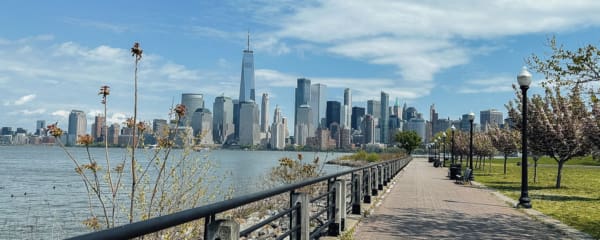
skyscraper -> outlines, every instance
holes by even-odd
[[[192,118],[191,120],[193,113],[197,110],[195,109],[204,108],[204,103],[203,94],[191,93],[183,93],[181,97],[181,104],[185,105],[186,109],[185,115],[182,117],[179,123],[182,126],[191,124]]]
[[[100,142],[104,141],[105,134],[103,130],[106,124],[106,118],[101,115],[97,115],[96,114],[94,123],[92,124],[91,133],[92,139],[93,137],[94,142]]]
[[[87,125],[87,121],[86,116],[84,112],[80,110],[72,110],[69,116],[68,133],[67,141],[67,145],[75,145],[77,141],[77,136],[80,135],[85,135],[86,133]]]
[[[297,123],[295,127],[295,131],[296,135],[295,134],[296,143],[301,146],[306,145],[306,138],[314,136],[314,130],[312,126],[312,120],[311,107],[305,104],[298,107],[297,112]]]
[[[255,102],[249,101],[251,102],[240,102],[240,108],[239,145],[248,145],[252,146],[256,145],[260,143],[260,137],[259,135],[260,129],[258,124],[259,120],[258,107]]]
[[[342,114],[343,112],[342,117],[343,119],[341,124],[343,128],[350,128],[351,126],[351,106],[352,102],[351,91],[348,87],[344,91],[344,104]]]
[[[371,144],[375,143],[375,127],[376,123],[375,123],[377,119],[372,116],[373,115],[368,114],[366,115],[365,116],[365,130],[364,134],[365,138],[365,142],[363,142],[367,144]]]
[[[233,102],[233,112],[234,130],[234,139],[239,140],[239,136],[240,118],[240,102],[238,99],[234,99]]]
[[[381,135],[381,143],[388,144],[390,139],[389,132],[389,94],[386,93],[382,91],[381,94],[381,117],[380,121]]]
[[[243,51],[242,68],[241,75],[240,88],[239,101],[244,102],[255,101],[255,84],[254,65],[253,52],[250,48],[250,38],[248,33],[247,49]]]
[[[501,124],[503,124],[503,113],[495,109],[490,109],[488,110],[480,111],[480,121],[481,131],[487,131],[488,128],[494,125],[500,127]]]
[[[326,118],[326,126],[327,128],[331,128],[331,124],[336,123],[340,124],[341,103],[337,101],[327,101]]]
[[[381,102],[376,100],[368,100],[367,103],[367,114],[372,115],[373,118],[381,118]]]
[[[311,90],[311,83],[310,79],[302,78],[298,78],[297,81],[297,86],[295,90],[295,103],[294,114],[295,112],[294,129],[297,124],[298,114],[298,110],[299,106],[304,105],[308,105],[310,104]],[[296,136],[296,133],[294,133],[294,136]]]
[[[46,128],[46,121],[44,120],[37,120],[36,123],[36,130],[35,135],[36,135],[40,136],[45,135],[44,129]]]
[[[270,141],[271,147],[272,149],[276,149],[280,150],[285,148],[285,140],[286,136],[285,129],[284,120],[281,114],[280,108],[277,105],[274,112],[273,122],[271,126],[271,132],[272,132]]]
[[[399,100],[396,96],[396,100],[395,103],[393,107],[393,110],[391,115],[395,115],[400,119],[398,120],[402,120],[402,109],[400,107]]]
[[[234,108],[232,99],[228,97],[222,96],[217,96],[213,104],[213,124],[212,131],[213,139],[216,143],[223,144],[228,140],[232,138],[235,130],[234,123]]]
[[[203,108],[198,108],[193,114],[191,126],[193,130],[193,135],[195,140],[197,144],[213,144],[212,131],[212,124],[213,118],[212,114],[209,109]]]
[[[262,97],[261,114],[261,132],[266,133],[268,129],[268,118],[269,104],[269,100],[268,93],[263,93]]]
[[[361,107],[352,107],[351,125],[352,129],[363,131],[363,122],[365,115],[365,108]]]
[[[318,83],[311,85],[310,90],[311,88],[310,99],[310,106],[312,111],[313,119],[313,124],[314,128],[321,127],[326,124],[324,120],[326,116],[326,85]]]

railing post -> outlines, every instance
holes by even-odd
[[[371,187],[372,185],[371,190],[372,190],[371,193],[372,196],[377,196],[378,192],[377,182],[378,180],[378,174],[377,167],[372,167],[374,168],[371,168],[372,177],[371,182],[372,182]]]
[[[378,190],[383,190],[383,181],[382,166],[380,165],[377,166],[378,176]]]
[[[384,177],[383,185],[386,186],[387,186],[389,179],[389,166],[387,163],[383,165]]]
[[[207,240],[235,240],[239,239],[240,233],[240,227],[238,223],[232,220],[220,219],[209,223],[207,231]]]
[[[361,181],[361,177],[358,173],[353,173],[352,176],[352,183],[353,181],[351,193],[352,201],[352,214],[360,214],[361,212],[361,196],[362,190]]]
[[[364,203],[371,203],[371,174],[370,176],[371,169],[369,168],[363,170],[364,187],[365,189],[364,196],[365,194],[363,201],[364,199]]]
[[[333,218],[327,219],[329,220],[333,219],[333,222],[329,226],[328,230],[329,236],[339,236],[339,235],[343,229],[343,223],[345,216],[345,212],[344,208],[345,202],[345,190],[344,192],[345,184],[345,180],[339,179],[334,182],[333,187],[334,191],[333,196]]]
[[[290,229],[291,229],[299,225],[300,227],[296,232],[291,234],[290,237],[291,240],[308,240],[310,236],[309,223],[309,216],[310,218],[309,209],[309,198],[308,194],[304,193],[292,193],[292,206],[300,205],[300,208],[295,211],[295,214],[291,214],[291,224]]]
[[[327,198],[328,200],[327,209],[328,207],[327,216],[327,222],[331,222],[328,227],[328,235],[331,236],[338,236],[339,234],[339,225],[335,223],[336,211],[337,206],[336,205],[337,190],[335,187],[335,183],[336,183],[335,179],[329,179],[328,182],[328,191],[329,193]]]

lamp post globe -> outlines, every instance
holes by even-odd
[[[471,170],[470,179],[473,180],[473,157],[473,123],[475,118],[475,114],[472,112],[468,114],[469,118],[470,126],[470,135],[469,154],[469,167]]]
[[[531,82],[532,76],[529,72],[526,67],[523,67],[517,78],[520,88],[522,92],[522,127],[521,131],[522,141],[522,163],[521,161],[522,173],[521,194],[519,200],[519,206],[526,208],[531,208],[531,201],[528,195],[528,161],[527,163],[528,155],[528,146],[527,117],[527,107],[528,103],[527,96],[527,91]]]

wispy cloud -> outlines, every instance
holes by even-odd
[[[63,21],[68,24],[75,25],[83,27],[89,27],[101,30],[106,30],[117,33],[122,33],[130,29],[129,28],[129,27],[119,24],[105,22],[86,19],[67,17],[63,19]]]
[[[20,97],[16,100],[13,102],[7,101],[9,102],[5,102],[4,106],[8,106],[12,105],[17,106],[23,105],[29,102],[30,102],[36,98],[36,94],[29,94]]]

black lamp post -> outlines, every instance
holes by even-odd
[[[469,152],[470,150],[469,157],[469,167],[471,170],[470,179],[473,180],[473,157],[473,124],[475,116],[475,115],[472,111],[470,114],[469,112],[470,131],[470,139]]]
[[[451,127],[452,136],[451,141],[451,164],[453,165],[455,164],[455,160],[454,143],[454,139],[455,127],[453,124]]]
[[[517,77],[520,88],[522,92],[522,127],[521,131],[522,139],[522,164],[521,162],[522,171],[521,195],[519,199],[519,205],[525,208],[530,208],[532,207],[530,199],[528,195],[528,165],[527,158],[528,160],[527,137],[527,91],[531,82],[532,75],[527,71],[526,67],[524,67]]]
[[[446,151],[445,147],[446,143],[446,135],[445,131],[442,135],[442,142],[443,146],[442,144],[443,150],[443,159],[442,166],[445,167],[446,155]]]

